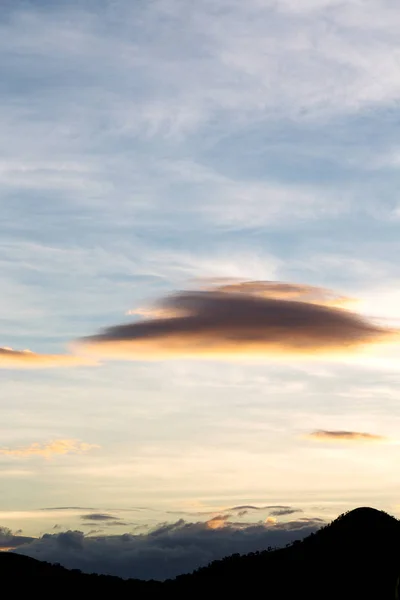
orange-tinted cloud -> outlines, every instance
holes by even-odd
[[[50,458],[55,455],[76,454],[81,454],[98,447],[97,445],[89,444],[72,439],[58,439],[45,444],[34,443],[29,446],[14,449],[6,448],[0,448],[0,455],[24,458],[26,457],[37,456],[45,458]]]
[[[383,436],[363,432],[345,431],[335,430],[331,431],[327,430],[317,430],[305,436],[309,439],[324,442],[383,442],[387,441],[387,438]]]
[[[166,298],[159,303],[155,309],[167,311],[168,318],[156,314],[142,320],[111,327],[96,335],[82,339],[80,343],[87,351],[104,357],[136,360],[182,357],[217,357],[259,355],[274,356],[278,354],[295,355],[311,355],[344,353],[366,347],[372,344],[399,340],[399,332],[379,325],[355,313],[332,305],[339,299],[331,292],[314,287],[270,282],[243,282],[234,284],[234,288],[225,285],[209,290],[180,292]]]
[[[223,528],[226,524],[227,520],[228,520],[230,516],[229,514],[227,515],[217,515],[215,516],[211,519],[206,522],[207,527],[210,529],[218,529]]]
[[[310,303],[336,307],[346,306],[357,302],[356,299],[344,296],[340,296],[331,290],[305,284],[299,284],[270,281],[244,281],[225,280],[225,284],[221,279],[217,290],[227,293],[237,293],[257,296],[265,298],[271,298],[302,301]],[[218,279],[214,281],[218,284]]]
[[[340,296],[331,290],[303,284],[294,284],[270,281],[240,281],[232,279],[212,279],[208,280],[208,286],[203,289],[210,291],[210,284],[213,283],[213,288],[223,293],[242,294],[267,298],[278,298],[290,300],[296,300],[330,306],[343,307],[357,302],[356,299],[344,296]],[[186,308],[174,306],[166,306],[162,304],[155,307],[141,307],[127,311],[126,315],[136,315],[147,318],[170,318],[180,316],[190,315],[190,311]]]
[[[176,309],[172,308],[154,307],[147,307],[145,308],[130,309],[126,314],[129,315],[137,315],[141,317],[148,318],[173,318],[179,316],[183,316],[187,314],[187,311],[182,310],[180,311]]]
[[[7,347],[0,347],[0,368],[37,368],[62,367],[92,365],[96,364],[94,361],[84,357],[68,355],[37,354],[29,350],[18,351]]]

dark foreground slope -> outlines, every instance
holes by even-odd
[[[197,597],[205,594],[213,598],[259,597],[268,600],[288,600],[303,598],[309,600],[400,600],[396,595],[396,585],[400,572],[400,522],[385,513],[368,508],[360,508],[341,516],[330,524],[304,540],[284,549],[250,554],[245,556],[233,555],[194,572],[163,583],[134,580],[124,581],[115,577],[86,575],[8,552],[0,555],[0,573],[3,584],[13,583],[13,588],[47,591],[73,588],[77,595],[98,592],[123,593],[141,598]]]
[[[396,585],[400,570],[400,522],[383,512],[368,508],[360,508],[341,516],[329,525],[303,540],[284,549],[241,556],[234,555],[187,576],[178,577],[175,584],[198,590],[217,589],[223,594],[224,590],[246,596],[251,589],[262,591],[262,597],[276,600],[298,598],[325,600],[329,598],[359,600],[396,600]]]

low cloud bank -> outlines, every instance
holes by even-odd
[[[98,535],[85,536],[81,531],[71,531],[47,534],[18,548],[16,552],[41,560],[59,563],[68,568],[76,568],[86,572],[92,572],[116,575],[125,578],[155,579],[164,580],[185,573],[234,553],[246,553],[265,549],[269,547],[281,547],[316,531],[322,524],[320,519],[301,519],[287,523],[264,523],[248,524],[228,522],[224,515],[217,519],[204,523],[192,523],[182,520],[162,525],[146,534]]]

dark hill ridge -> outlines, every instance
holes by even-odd
[[[205,594],[215,597],[247,597],[255,595],[270,600],[289,600],[303,598],[309,600],[400,600],[395,594],[400,571],[400,521],[383,512],[370,508],[362,507],[341,515],[331,523],[303,540],[283,549],[231,556],[213,563],[192,573],[164,582],[132,580],[125,581],[115,577],[82,574],[78,571],[69,571],[59,566],[41,562],[27,557],[11,553],[0,554],[0,572],[3,583],[18,582],[20,586],[39,586],[41,590],[57,588],[59,579],[63,580],[63,585],[78,591],[121,591],[137,594],[139,598],[152,597],[190,597]]]
[[[384,512],[370,508],[362,507],[341,515],[335,520],[315,533],[287,548],[266,552],[254,553],[244,556],[235,555],[214,563],[188,576],[181,576],[176,580],[189,585],[193,585],[197,589],[207,587],[207,582],[211,585],[219,584],[221,591],[228,579],[230,589],[246,593],[246,582],[252,582],[256,589],[266,588],[269,594],[265,598],[282,599],[302,598],[323,600],[328,598],[356,600],[356,599],[397,600],[395,591],[400,571],[400,521]]]

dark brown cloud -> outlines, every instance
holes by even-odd
[[[388,441],[386,437],[378,435],[362,432],[347,431],[335,430],[331,431],[327,430],[318,430],[308,434],[307,438],[312,440],[324,442],[383,442]]]
[[[81,519],[87,521],[118,521],[119,519],[118,517],[111,515],[107,513],[91,513],[87,514],[81,515]]]
[[[86,526],[93,527],[93,522],[100,522],[102,527],[128,527],[133,524],[122,520],[118,517],[104,513],[90,513],[92,514],[80,515],[83,522],[82,525]]]
[[[338,297],[327,291],[295,284],[264,282],[243,282],[227,289],[226,285],[212,290],[177,293],[161,301],[149,318],[111,327],[96,335],[85,338],[79,342],[90,352],[101,356],[136,360],[176,357],[225,357],[255,355],[273,356],[280,355],[314,355],[352,352],[372,344],[398,340],[398,332],[381,326],[355,313],[333,305]],[[168,317],[162,316],[164,310]]]
[[[270,512],[270,515],[275,517],[279,516],[283,516],[290,515],[295,513],[304,512],[300,509],[297,509],[286,508],[282,509],[277,509]]]

